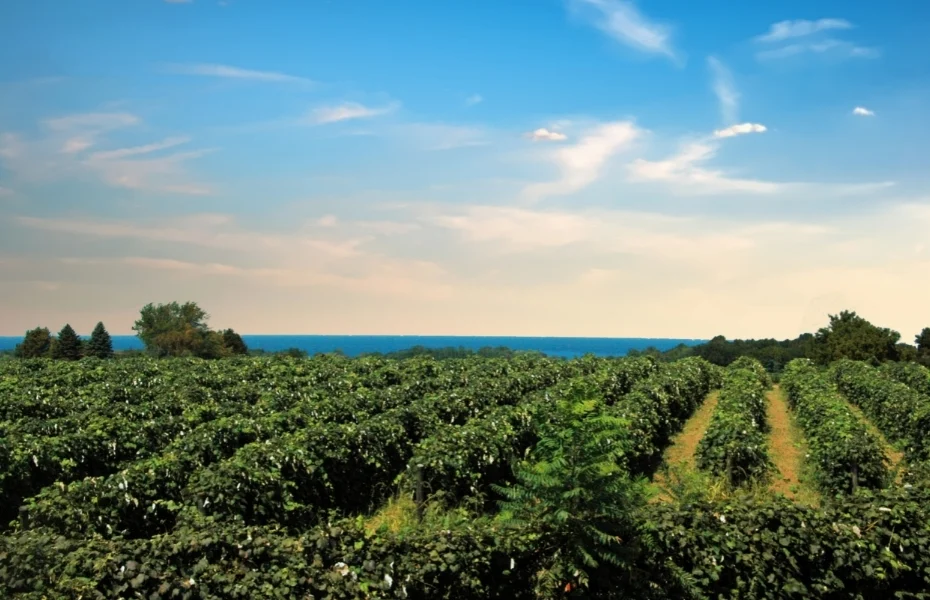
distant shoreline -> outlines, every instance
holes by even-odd
[[[251,350],[263,350],[267,352],[278,352],[296,348],[311,354],[341,351],[351,357],[369,353],[388,353],[408,350],[415,346],[422,346],[433,349],[462,348],[475,351],[488,347],[504,347],[516,351],[534,351],[557,357],[573,357],[591,354],[598,356],[624,356],[631,350],[643,350],[652,347],[662,351],[671,349],[681,344],[692,346],[708,341],[698,339],[578,337],[520,336],[437,336],[403,335],[248,335],[243,334],[242,338]],[[143,345],[135,335],[112,335],[114,351],[143,350]],[[22,340],[22,336],[0,336],[0,351],[11,351]]]

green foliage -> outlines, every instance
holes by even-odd
[[[913,461],[930,460],[930,396],[923,395],[903,383],[882,375],[882,371],[860,362],[844,360],[832,365],[832,374],[839,388],[851,402],[860,407],[890,441],[901,443],[909,459]],[[895,370],[901,373],[904,366]],[[917,364],[912,366],[921,369]]]
[[[734,486],[765,479],[772,465],[767,453],[764,433],[767,429],[765,388],[771,383],[769,377],[762,365],[753,359],[743,357],[731,364],[726,373],[717,405],[709,425],[696,450],[696,463],[698,467],[718,476],[724,476],[730,485]]]
[[[930,366],[930,326],[922,330],[915,338],[915,343],[917,347],[917,360],[926,366]]]
[[[886,377],[904,384],[916,391],[926,396],[930,396],[930,368],[920,365],[912,363],[893,363],[889,362],[881,365],[881,373]]]
[[[14,352],[15,356],[22,358],[44,358],[49,356],[52,344],[52,340],[50,332],[47,328],[42,327],[38,327],[26,332],[23,342],[17,345]]]
[[[806,359],[798,359],[789,364],[782,379],[789,403],[806,435],[810,452],[809,458],[815,469],[820,489],[827,494],[841,494],[853,491],[853,487],[866,488],[880,488],[885,486],[889,480],[883,445],[858,416],[854,414],[827,375],[815,368],[812,362]]]
[[[135,322],[133,329],[144,344],[148,352],[158,357],[173,356],[200,356],[211,353],[216,345],[209,337],[210,331],[206,323],[209,315],[194,302],[186,302],[182,304],[172,302],[167,304],[147,304],[140,310],[140,318]]]
[[[817,599],[926,598],[930,589],[930,495],[927,489],[905,487],[858,494],[837,499],[815,509],[778,497],[738,497],[728,501],[649,505],[643,510],[644,534],[654,540],[657,552],[689,575],[699,597],[719,599]],[[672,592],[670,598],[682,596]]]
[[[81,358],[82,352],[82,342],[72,327],[67,323],[59,333],[57,339],[53,345],[50,353],[52,358],[62,360],[77,360]]]
[[[842,311],[839,315],[829,315],[829,325],[819,330],[816,335],[816,360],[825,365],[841,359],[848,359],[869,362],[876,365],[886,360],[897,360],[897,344],[900,338],[900,334],[887,328],[879,328],[852,311]]]
[[[613,415],[598,399],[589,398],[580,391],[558,402],[549,419],[541,428],[540,437],[529,458],[516,466],[516,485],[496,488],[505,497],[499,519],[502,524],[529,534],[533,540],[540,569],[535,577],[537,597],[547,598],[572,589],[593,587],[597,590],[608,590],[629,571],[632,546],[628,543],[635,530],[635,510],[644,503],[644,485],[633,481],[623,467],[628,449],[623,442],[628,422]]]
[[[102,322],[98,322],[92,332],[90,339],[85,348],[85,352],[87,356],[94,357],[101,359],[105,359],[112,358],[113,354],[112,341],[110,336]]]
[[[222,331],[223,340],[223,344],[231,355],[248,355],[248,348],[241,336],[232,329],[230,328]]]

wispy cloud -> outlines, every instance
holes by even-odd
[[[739,99],[740,97],[735,85],[731,72],[720,60],[712,56],[708,58],[708,63],[713,75],[713,90],[719,100],[722,118],[724,123],[733,123],[738,119]]]
[[[490,143],[487,130],[479,127],[438,123],[410,123],[394,127],[394,132],[400,137],[411,140],[417,145],[428,150],[445,150],[486,145]]]
[[[188,75],[244,80],[267,82],[310,84],[314,82],[308,78],[272,71],[254,70],[219,64],[176,64],[164,66],[165,70],[172,73]]]
[[[94,112],[73,114],[41,120],[44,131],[34,139],[28,140],[11,133],[0,134],[0,158],[5,166],[18,177],[38,181],[65,177],[91,172],[108,185],[121,188],[189,195],[203,195],[211,193],[209,186],[190,180],[184,169],[184,163],[209,153],[209,148],[158,156],[148,156],[154,153],[188,143],[190,138],[183,136],[170,137],[155,143],[86,153],[90,148],[100,146],[106,138],[106,133],[140,124],[142,119],[130,113],[108,113]]]
[[[548,155],[547,159],[556,164],[561,172],[561,176],[558,180],[532,184],[524,188],[523,193],[524,198],[533,201],[549,196],[570,194],[585,188],[600,177],[603,166],[613,155],[630,146],[643,133],[631,121],[617,121],[600,124],[589,131],[573,144],[562,147]]]
[[[89,160],[96,161],[116,160],[138,155],[146,154],[188,143],[191,139],[188,137],[171,137],[159,142],[140,146],[107,151],[96,152],[90,155]]]
[[[752,123],[743,123],[741,124],[733,125],[724,129],[714,131],[714,138],[726,138],[751,133],[762,133],[768,130],[764,125]]]
[[[576,10],[587,8],[595,13],[593,21],[598,28],[618,42],[643,52],[661,54],[673,59],[677,58],[671,42],[671,31],[667,26],[651,21],[639,11],[633,2],[625,0],[568,0],[569,6]]]
[[[860,116],[873,116],[875,115],[874,111],[864,107],[858,106],[853,109],[852,114]]]
[[[468,97],[465,101],[466,106],[472,106],[483,102],[484,98],[479,94],[473,94]]]
[[[304,124],[319,125],[351,120],[371,118],[392,113],[400,107],[399,102],[380,107],[368,107],[356,102],[347,102],[337,105],[319,107],[311,110],[303,120]]]
[[[567,140],[567,135],[563,133],[557,132],[544,128],[539,128],[525,135],[533,141],[562,141]]]
[[[766,34],[759,35],[755,39],[761,42],[774,42],[811,35],[821,31],[853,28],[853,24],[844,19],[834,18],[824,18],[815,21],[807,20],[786,20],[774,23]]]
[[[881,54],[879,48],[859,46],[849,42],[830,38],[817,42],[790,44],[776,49],[761,51],[756,54],[757,59],[767,60],[783,59],[808,53],[848,58],[878,58]]]
[[[678,153],[666,159],[654,161],[642,159],[638,159],[627,165],[629,180],[636,182],[664,182],[670,184],[679,191],[697,194],[744,192],[753,193],[773,193],[784,189],[784,184],[761,180],[737,178],[729,176],[720,170],[709,169],[701,165],[716,156],[719,146],[719,140],[752,133],[761,133],[766,131],[766,127],[760,124],[744,123],[715,131],[710,139],[685,144]]]

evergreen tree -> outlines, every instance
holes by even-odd
[[[17,357],[26,358],[33,358],[48,357],[51,348],[52,342],[50,331],[46,328],[38,327],[26,332],[23,342],[17,345],[14,352]]]
[[[232,355],[246,355],[248,352],[248,348],[241,336],[232,329],[231,328],[223,331],[223,341],[224,345]]]
[[[70,324],[66,324],[59,333],[55,344],[53,345],[51,354],[52,358],[63,360],[78,360],[81,356],[81,341]]]
[[[930,326],[922,330],[915,338],[915,342],[917,346],[917,360],[926,365],[930,366]]]
[[[110,336],[104,326],[103,322],[98,322],[93,331],[89,342],[86,349],[86,355],[103,359],[111,358],[113,356],[112,341]]]

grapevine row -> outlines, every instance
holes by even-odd
[[[820,372],[808,359],[795,359],[788,364],[782,377],[782,384],[787,393],[788,401],[807,437],[811,461],[817,472],[819,486],[826,493],[833,494],[850,492],[857,488],[882,488],[887,482],[889,477],[882,443],[868,428],[861,418],[854,414],[827,375]]]

